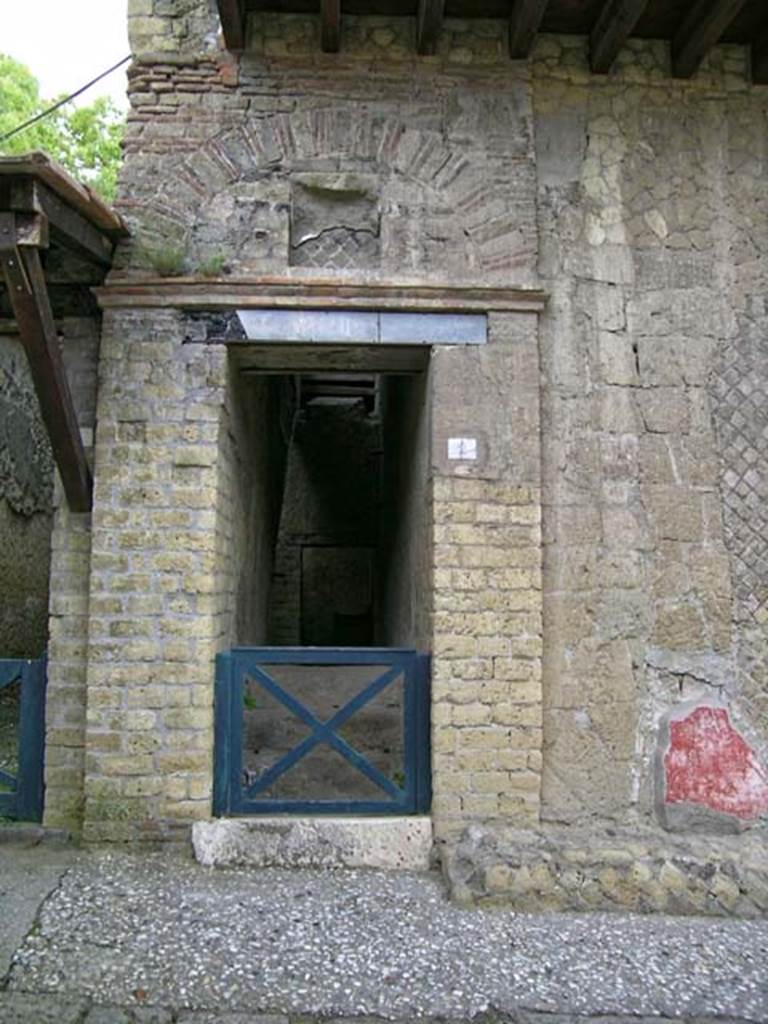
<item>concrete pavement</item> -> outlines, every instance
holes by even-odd
[[[353,1022],[439,1020],[519,1024],[706,1022],[768,1022],[768,922],[627,915],[520,914],[459,909],[446,901],[440,879],[434,875],[354,870],[210,870],[180,852],[141,854],[61,847],[0,844],[0,971],[0,1023],[7,1024],[310,1024],[315,1020]]]

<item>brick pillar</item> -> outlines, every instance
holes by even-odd
[[[541,654],[542,650],[539,395],[539,378],[536,316],[520,314],[493,315],[487,346],[438,348],[433,355],[434,388],[433,483],[434,523],[433,754],[434,818],[438,838],[449,838],[471,822],[524,826],[539,821],[542,728]],[[448,442],[453,437],[476,441],[476,459],[449,459]]]
[[[48,678],[46,707],[45,798],[44,823],[49,826],[79,830],[82,824],[84,753],[86,713],[86,659],[88,628],[88,595],[90,560],[90,515],[71,514],[58,485],[58,506],[55,511],[51,542],[50,600],[48,655]]]
[[[85,837],[92,840],[160,839],[181,837],[190,821],[210,815],[213,727],[213,669],[221,624],[217,547],[218,452],[227,381],[225,349],[182,344],[175,312],[121,311],[105,315],[101,354],[101,375],[95,457],[95,488],[88,656]]]

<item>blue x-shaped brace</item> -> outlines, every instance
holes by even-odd
[[[368,760],[340,736],[335,733],[349,718],[395,680],[404,670],[402,665],[393,666],[372,681],[328,720],[323,723],[299,701],[281,687],[266,671],[255,665],[249,665],[244,674],[259,682],[269,693],[311,729],[312,733],[283,756],[247,788],[245,796],[251,798],[267,788],[277,779],[320,743],[325,742],[340,753],[346,760],[395,800],[403,798],[403,791]]]

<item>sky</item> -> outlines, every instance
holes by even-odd
[[[0,0],[0,51],[27,65],[40,83],[42,97],[48,99],[63,92],[71,93],[128,54],[126,0]],[[124,66],[84,93],[78,102],[89,103],[99,95],[109,95],[123,110],[127,106],[125,98],[126,79]]]

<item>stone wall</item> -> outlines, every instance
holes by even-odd
[[[335,621],[339,615],[367,618],[371,642],[375,627],[373,619],[373,579],[376,572],[379,535],[377,518],[380,489],[381,422],[365,408],[361,401],[350,404],[311,404],[297,411],[292,421],[275,556],[275,574],[272,582],[270,642],[278,645],[345,646],[341,638],[334,639]]]
[[[2,333],[0,337],[0,578],[3,582],[0,606],[0,657],[39,657],[47,643],[47,612],[53,466],[50,448],[41,418],[24,351],[17,337]]]
[[[205,51],[206,36],[191,37],[185,50],[161,61],[149,39],[130,21],[136,60],[130,76],[132,110],[128,127],[121,207],[137,239],[123,263],[144,274],[158,248],[176,247],[181,265],[192,272],[221,257],[232,274],[283,272],[306,243],[301,225],[363,232],[372,238],[364,260],[380,276],[424,275],[483,283],[530,284],[535,277],[536,241],[531,113],[527,69],[499,61],[504,39],[503,25],[455,23],[438,62],[426,66],[414,56],[404,56],[403,40],[412,27],[411,19],[395,20],[379,30],[365,19],[344,18],[351,40],[337,56],[322,55],[314,37],[318,20],[306,16],[268,17],[252,25],[253,45],[237,62]],[[302,265],[344,268],[339,249],[302,258]],[[271,32],[282,37],[282,46],[270,43]],[[334,238],[344,249],[344,232]]]
[[[39,657],[47,651],[49,661],[46,724],[46,822],[68,827],[79,822],[82,810],[85,709],[85,638],[87,634],[87,582],[90,542],[88,516],[70,515],[55,476],[51,451],[22,346],[15,337],[0,334],[0,575],[4,583],[0,606],[0,657]],[[93,435],[100,324],[91,318],[71,317],[57,320],[65,367],[86,449],[90,451]]]
[[[670,768],[684,763],[681,828],[744,827],[764,816],[766,551],[761,506],[765,496],[765,227],[766,97],[743,76],[743,50],[719,47],[689,83],[670,80],[661,44],[631,42],[610,77],[589,76],[585,40],[540,37],[530,64],[506,60],[504,22],[446,22],[435,59],[414,56],[412,19],[344,19],[341,53],[320,52],[316,17],[252,16],[247,53],[236,59],[217,49],[210,3],[131,0],[131,104],[120,205],[135,234],[121,249],[113,281],[143,282],[167,274],[247,281],[268,275],[285,280],[533,288],[541,281],[551,297],[546,313],[491,312],[487,345],[434,348],[416,445],[420,459],[429,450],[429,486],[413,494],[405,522],[431,514],[432,538],[396,556],[424,573],[430,584],[398,597],[397,637],[410,632],[433,651],[433,816],[438,838],[453,843],[467,825],[481,823],[495,830],[489,847],[508,870],[489,874],[488,858],[469,890],[482,900],[487,878],[495,900],[514,888],[514,849],[566,845],[568,828],[599,837],[615,829],[648,833],[651,889],[667,855],[657,822],[672,826]],[[114,312],[106,327],[97,451],[89,681],[88,835],[103,838],[178,834],[175,827],[209,813],[212,655],[236,636],[237,572],[264,561],[244,544],[247,497],[236,462],[245,430],[221,348],[182,344],[175,312]],[[712,818],[713,789],[697,768],[696,725],[704,722],[710,766],[728,786],[737,775],[750,811]],[[475,457],[449,458],[449,441],[471,439]],[[298,568],[278,561],[277,573],[294,579]]]
[[[391,377],[384,381],[383,413],[384,425],[383,476],[381,523],[383,577],[380,582],[381,642],[386,645],[416,648],[421,651],[431,651],[432,618],[432,544],[431,463],[432,385],[430,373],[411,377]]]
[[[270,617],[270,586],[284,476],[285,444],[279,429],[280,388],[268,378],[244,377],[230,361],[227,401],[220,429],[218,464],[219,475],[217,497],[218,507],[217,570],[228,582],[222,585],[222,593],[229,595],[220,610],[219,650],[235,645],[266,644]]]
[[[764,205],[766,92],[746,84],[740,48],[720,48],[692,82],[672,82],[665,73],[663,46],[632,44],[622,55],[617,73],[607,79],[587,74],[583,40],[542,39],[533,59],[539,190],[540,269],[552,300],[541,322],[545,552],[545,761],[542,818],[561,823],[648,820],[654,803],[653,756],[660,716],[683,699],[721,697],[759,751],[767,736],[758,708],[765,699],[758,666],[766,657],[753,648],[767,594],[759,496],[765,491],[763,412],[748,404],[765,386],[763,290],[768,236],[758,212]]]

